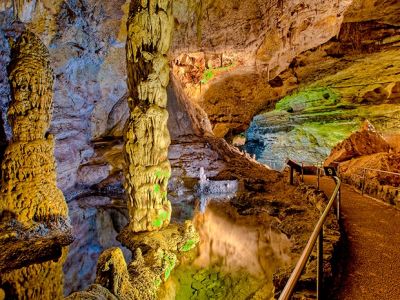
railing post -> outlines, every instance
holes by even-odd
[[[324,298],[322,296],[323,292],[323,271],[324,273],[323,266],[323,236],[324,236],[323,232],[323,228],[322,228],[319,235],[317,246],[317,300],[320,300]]]
[[[301,167],[302,177],[302,181],[304,184],[304,163],[303,161]]]
[[[320,188],[320,169],[318,165],[317,170],[317,189],[319,192]]]
[[[336,182],[336,186],[334,191],[327,205],[313,231],[295,267],[286,284],[279,297],[279,300],[290,300],[293,293],[296,285],[300,278],[302,273],[313,250],[317,243],[317,265],[318,269],[317,271],[318,275],[317,282],[317,291],[318,299],[322,299],[323,289],[323,233],[323,228],[331,209],[334,205],[335,199],[341,184],[340,178],[336,176],[333,176]]]

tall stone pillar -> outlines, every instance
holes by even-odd
[[[48,50],[43,44],[32,32],[24,31],[12,48],[12,55],[9,70],[9,78],[11,86],[12,98],[8,111],[8,119],[12,129],[13,137],[5,152],[4,159],[1,166],[1,174],[0,215],[9,215],[22,223],[27,222],[43,222],[64,219],[68,218],[68,208],[62,192],[57,187],[54,154],[54,141],[52,136],[47,133],[51,121],[53,97],[53,74],[50,64]]]
[[[12,46],[11,61],[9,68],[9,79],[11,86],[12,98],[8,111],[8,120],[12,129],[12,138],[6,150],[1,166],[0,217],[0,259],[2,268],[8,268],[4,264],[5,260],[12,270],[0,271],[0,286],[4,291],[6,299],[63,299],[63,274],[62,267],[67,251],[61,248],[73,241],[69,232],[67,204],[61,191],[56,187],[56,178],[53,137],[47,133],[51,121],[53,98],[53,72],[50,66],[49,54],[47,49],[33,33],[25,31]]]
[[[169,69],[167,55],[171,41],[173,22],[171,10],[171,0],[132,0],[128,19],[127,60],[130,116],[125,131],[125,144],[124,151],[126,164],[125,175],[125,186],[128,196],[128,206],[131,219],[130,229],[135,232],[158,230],[168,225],[171,217],[171,205],[167,198],[167,186],[171,171],[170,164],[168,160],[168,148],[170,144],[170,138],[167,126],[168,113],[166,108],[167,104],[167,94],[166,90],[169,80]]]

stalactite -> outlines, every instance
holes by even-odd
[[[26,0],[13,0],[13,6],[14,16],[16,20],[21,20],[22,18],[23,9],[25,4]]]
[[[52,104],[53,73],[50,67],[48,51],[41,41],[31,32],[25,31],[20,37],[12,48],[12,58],[9,68],[9,77],[12,93],[12,99],[8,112],[8,119],[11,126],[13,135],[11,143],[7,147],[1,167],[2,177],[0,199],[0,215],[10,215],[22,223],[33,221],[50,221],[60,219],[66,219],[68,215],[68,209],[63,195],[56,185],[55,159],[53,155],[54,149],[54,141],[52,136],[46,134],[50,124]]]
[[[167,101],[167,94],[166,90],[169,80],[169,68],[166,54],[170,47],[173,22],[171,11],[171,0],[146,1],[132,0],[128,22],[127,57],[130,116],[125,131],[125,145],[124,150],[126,163],[125,176],[125,186],[129,199],[128,204],[131,220],[130,229],[136,232],[157,230],[169,225],[171,213],[171,205],[167,198],[167,186],[171,171],[170,164],[167,157],[170,138],[167,126],[168,113],[166,109]]]

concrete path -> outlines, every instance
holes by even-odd
[[[362,196],[349,185],[342,185],[342,201],[341,220],[345,237],[344,253],[340,268],[342,270],[339,283],[339,290],[335,299],[358,300],[400,300],[400,210],[370,198]],[[321,188],[329,197],[332,193],[335,185],[332,179],[322,178],[321,183]],[[306,176],[306,183],[316,185],[316,177]]]

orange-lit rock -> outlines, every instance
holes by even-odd
[[[365,121],[361,129],[353,134],[348,138],[333,148],[329,158],[325,161],[325,165],[329,165],[335,162],[341,162],[356,158],[360,156],[383,152],[388,153],[391,149],[391,148],[387,141],[379,134],[371,123],[367,121]]]

